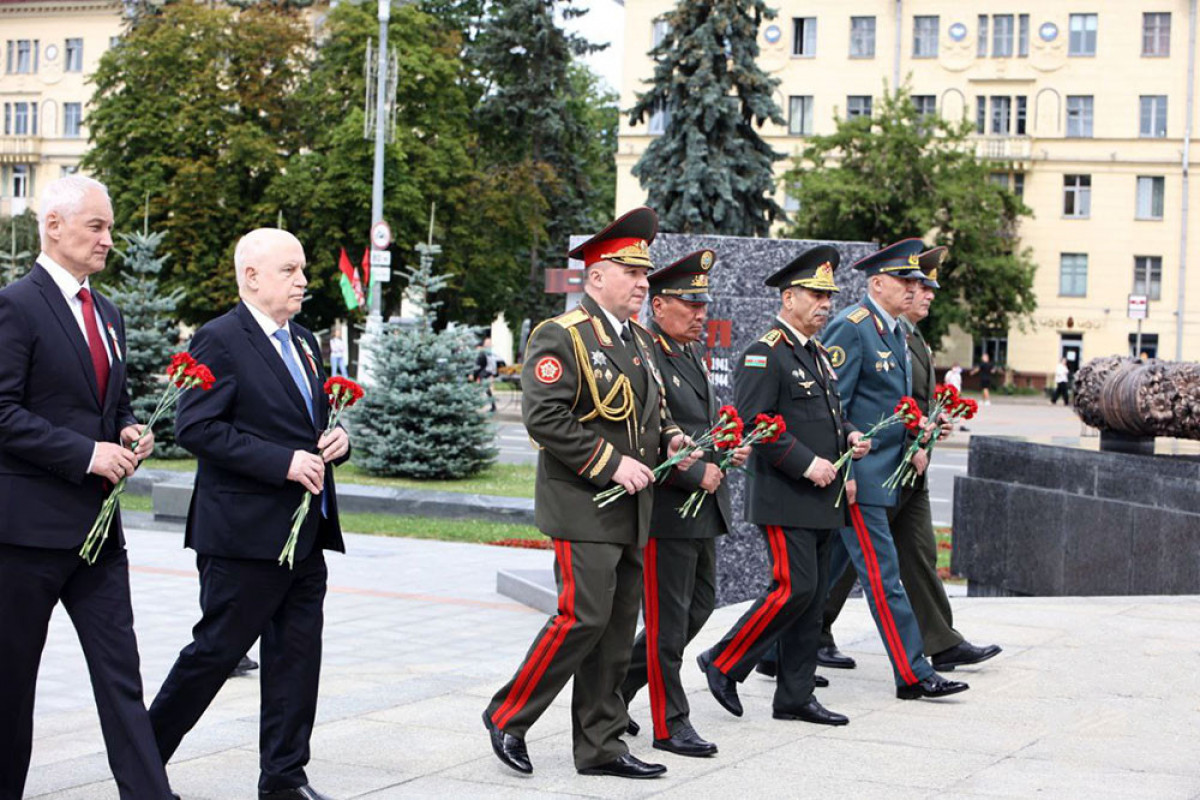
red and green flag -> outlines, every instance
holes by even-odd
[[[340,251],[339,268],[342,273],[339,280],[339,285],[348,310],[353,310],[364,304],[365,300],[362,283],[357,272],[349,260],[344,247]]]
[[[370,259],[371,247],[369,244],[363,253],[361,265],[363,285],[368,291],[370,284],[370,273],[371,269],[370,264]]]

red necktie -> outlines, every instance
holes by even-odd
[[[80,288],[78,295],[82,304],[83,318],[92,362],[97,382],[101,404],[103,406],[107,388],[110,370],[108,357],[97,322],[91,292],[85,288]]]

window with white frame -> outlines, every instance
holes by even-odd
[[[1028,14],[1020,14],[1018,18],[1018,57],[1028,57],[1029,53],[1030,17]]]
[[[77,102],[67,102],[63,104],[63,128],[62,135],[66,138],[77,138],[81,136],[82,116],[82,104]]]
[[[994,96],[990,98],[991,104],[991,120],[990,133],[994,135],[1007,135],[1010,131],[1012,98],[1005,96]]]
[[[1162,256],[1134,256],[1134,269],[1133,294],[1145,295],[1151,300],[1161,300],[1162,268]]]
[[[817,19],[813,17],[793,18],[793,42],[792,55],[799,57],[812,57],[816,56],[817,34]]]
[[[39,40],[22,39],[18,40],[8,40],[6,50],[6,71],[10,74],[35,74],[38,70]]]
[[[1059,296],[1070,297],[1085,297],[1087,292],[1088,255],[1083,253],[1061,253],[1060,258],[1060,275]]]
[[[1071,14],[1069,18],[1069,35],[1068,56],[1095,56],[1097,51],[1097,38],[1098,14]]]
[[[847,97],[847,118],[851,119],[862,116],[870,117],[872,113],[872,96],[868,95],[851,95]]]
[[[67,72],[83,72],[83,38],[67,38],[65,41],[65,59],[64,70]]]
[[[1063,216],[1070,218],[1086,218],[1090,216],[1091,194],[1091,175],[1077,174],[1066,174],[1063,179]]]
[[[1093,96],[1068,95],[1066,105],[1066,137],[1089,138],[1093,136]]]
[[[16,198],[28,198],[30,195],[30,169],[29,165],[14,165],[12,168],[12,190],[11,197]]]
[[[913,16],[913,58],[933,58],[938,56],[938,48],[939,16]]]
[[[989,28],[988,23],[989,19],[986,14],[980,14],[977,18],[977,25],[978,29],[977,38],[977,56],[981,58],[987,57],[988,53],[988,34]]]
[[[927,117],[936,115],[936,95],[912,95],[911,99],[917,114],[922,117]]]
[[[1164,211],[1165,177],[1161,176],[1138,176],[1137,181],[1136,218],[1146,220],[1163,220]]]
[[[649,123],[648,132],[652,135],[659,135],[665,133],[670,121],[670,112],[665,100],[659,99],[654,104]]]
[[[665,39],[670,31],[670,25],[668,21],[664,19],[657,19],[652,22],[652,32],[651,49],[659,47]]]
[[[875,57],[876,18],[872,16],[851,17],[850,44],[850,58],[871,58]]]
[[[1014,17],[1010,14],[997,14],[992,17],[992,57],[1012,57],[1014,50]]]
[[[789,104],[788,131],[791,136],[807,136],[813,133],[813,96],[789,96]]]
[[[1167,95],[1141,95],[1140,100],[1140,114],[1139,135],[1143,138],[1162,138],[1166,136],[1167,113]]]
[[[1170,55],[1170,41],[1171,13],[1143,13],[1142,57],[1165,57]]]

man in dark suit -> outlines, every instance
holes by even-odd
[[[121,519],[118,513],[93,565],[85,562],[78,553],[112,485],[130,474],[151,451],[154,438],[148,432],[135,453],[129,446],[144,432],[133,416],[126,383],[124,326],[119,309],[91,288],[89,277],[103,270],[112,242],[113,211],[104,185],[82,176],[71,176],[49,183],[41,199],[41,253],[29,274],[0,291],[0,538],[0,736],[0,799],[20,800],[31,754],[36,677],[52,611],[60,600],[71,617],[88,663],[110,765],[122,799],[171,797],[144,704]]]
[[[684,648],[702,628],[714,609],[716,593],[716,538],[728,532],[731,524],[729,491],[717,462],[724,458],[724,451],[712,450],[686,470],[674,470],[655,490],[649,539],[644,550],[643,629],[634,644],[629,668],[621,690],[627,705],[642,687],[648,685],[654,737],[653,747],[686,756],[699,757],[716,754],[718,746],[701,738],[690,724],[688,701],[679,676]],[[701,249],[649,275],[652,320],[647,328],[655,335],[667,403],[673,420],[682,430],[707,431],[718,421],[718,401],[698,342],[705,329],[710,273],[716,253]],[[679,508],[699,489],[707,493],[697,515],[682,517]],[[733,466],[740,466],[748,455],[748,446],[735,449]],[[636,733],[640,727],[630,719],[629,733]]]
[[[559,612],[548,620],[512,679],[496,693],[482,716],[495,753],[503,764],[525,775],[533,771],[523,737],[570,679],[574,676],[572,710],[575,768],[582,774],[654,779],[667,768],[638,760],[619,737],[625,732],[629,718],[620,694],[634,638],[642,585],[642,549],[648,539],[653,503],[653,467],[687,441],[668,417],[651,334],[631,319],[645,300],[650,262],[648,247],[657,230],[657,217],[650,208],[630,212],[569,253],[586,264],[585,297],[579,306],[538,326],[529,337],[522,374],[523,418],[530,437],[540,448],[535,493],[535,515],[537,527],[554,541]],[[602,508],[594,500],[597,491],[621,486],[629,493]],[[686,470],[696,458],[691,456],[679,465]]]
[[[776,441],[756,444],[751,458],[744,517],[762,528],[768,542],[772,571],[770,585],[718,644],[698,656],[712,694],[724,708],[739,717],[743,712],[736,688],[777,640],[780,646],[773,714],[776,719],[805,721],[829,725],[846,725],[847,717],[826,710],[813,695],[817,641],[828,576],[829,546],[838,528],[846,523],[846,505],[855,500],[855,481],[846,481],[846,498],[835,506],[843,480],[832,464],[850,447],[859,458],[871,447],[843,416],[833,371],[815,337],[828,318],[839,254],[832,246],[812,248],[767,279],[766,284],[781,291],[781,308],[776,324],[746,350],[738,362],[734,378],[737,408],[749,427],[758,414],[782,415],[787,427]]]
[[[291,234],[275,229],[257,229],[240,239],[234,255],[241,304],[199,329],[192,340],[191,353],[210,367],[217,380],[211,391],[187,393],[180,402],[176,419],[176,440],[198,458],[197,476],[188,515],[185,544],[196,551],[203,613],[149,711],[163,762],[169,761],[185,734],[195,725],[247,648],[261,636],[260,798],[275,800],[318,800],[324,796],[309,786],[305,770],[317,702],[326,576],[324,550],[344,551],[331,466],[349,458],[349,439],[343,428],[324,434],[329,411],[317,341],[309,331],[290,320],[300,309],[306,285],[304,248]],[[300,533],[293,568],[278,561],[305,491],[316,495]]]

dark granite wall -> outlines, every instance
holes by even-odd
[[[651,246],[651,255],[655,265],[664,266],[691,252],[707,248],[717,252],[717,261],[710,274],[710,287],[714,299],[709,310],[708,354],[712,376],[722,402],[733,402],[732,372],[737,356],[767,329],[779,308],[779,292],[763,285],[763,280],[809,248],[825,243],[819,241],[660,234]],[[718,605],[727,605],[755,597],[768,581],[766,545],[757,527],[741,521],[745,478],[740,470],[730,477],[734,515],[739,521],[736,530],[722,539],[718,548]],[[841,265],[834,277],[842,291],[835,296],[834,312],[860,299],[866,290],[863,275],[848,268],[850,264],[878,249],[873,243],[833,243],[841,253]],[[572,248],[586,238],[572,237]],[[571,267],[582,267],[582,262],[572,262]]]

